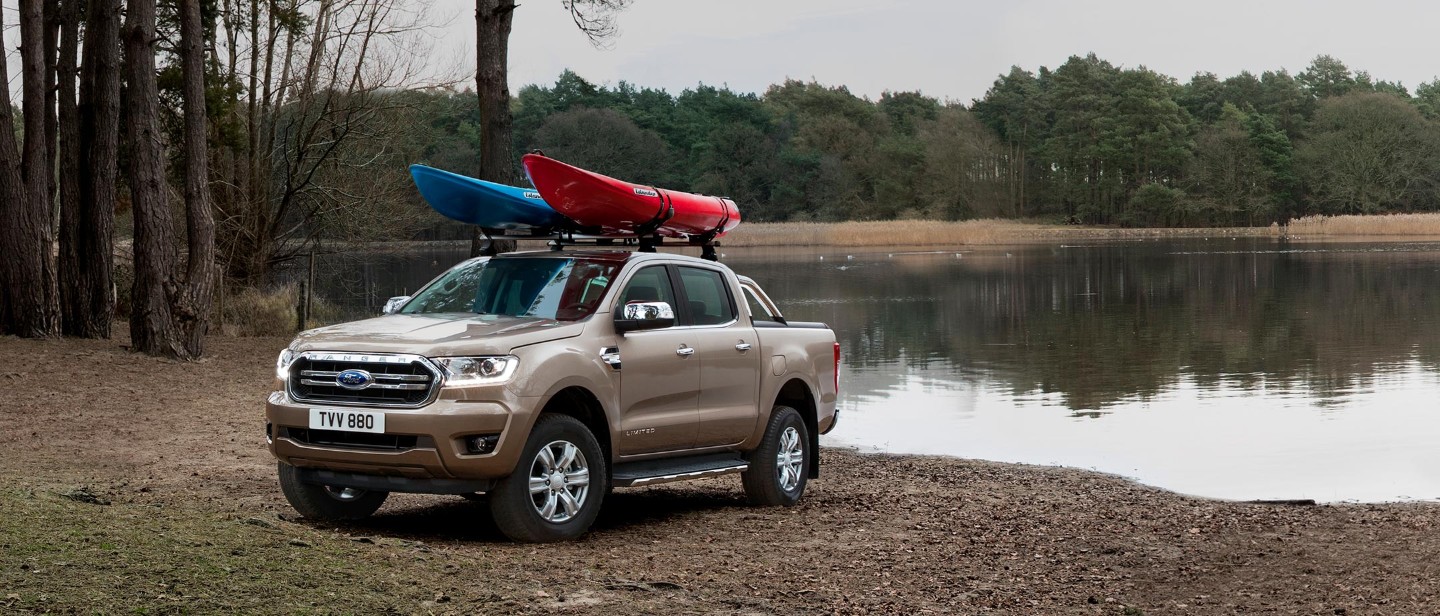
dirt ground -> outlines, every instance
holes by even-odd
[[[183,365],[129,354],[118,341],[34,341],[0,338],[0,539],[0,612],[123,613],[790,614],[1233,614],[1440,614],[1440,506],[1423,504],[1299,506],[1245,504],[1189,498],[1091,472],[945,458],[869,455],[834,449],[822,451],[823,473],[797,508],[764,509],[745,506],[737,477],[616,492],[591,533],[579,542],[538,546],[507,543],[488,520],[485,506],[453,497],[395,496],[372,521],[346,526],[315,524],[296,517],[282,499],[263,440],[261,414],[275,354],[285,340],[214,338],[211,359]]]

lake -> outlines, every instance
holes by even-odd
[[[843,347],[841,421],[824,442],[869,451],[944,455],[1099,470],[1183,493],[1230,499],[1301,499],[1366,502],[1440,499],[1440,340],[1440,242],[1337,243],[1295,242],[1274,238],[1212,238],[1051,244],[937,251],[910,249],[723,249],[725,263],[760,282],[791,319],[825,321],[835,329]],[[466,255],[462,250],[427,248],[392,254],[352,253],[321,258],[318,291],[352,314],[374,314],[387,296],[406,293]]]

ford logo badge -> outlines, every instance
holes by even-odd
[[[336,382],[340,387],[351,390],[361,390],[370,386],[375,380],[373,376],[367,371],[358,369],[348,369],[338,373],[336,377]]]

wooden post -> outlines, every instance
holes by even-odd
[[[216,307],[213,319],[217,324],[216,329],[223,332],[225,321],[226,284],[224,274],[217,276],[215,289],[216,299]]]
[[[304,295],[304,313],[306,317],[306,322],[302,326],[302,330],[308,327],[308,321],[311,315],[312,307],[311,298],[314,292],[316,272],[316,255],[313,249],[309,252],[308,259],[308,274],[307,279],[309,292]]]
[[[308,298],[309,292],[307,282],[303,281],[300,284],[300,292],[296,308],[298,330],[302,331],[307,328],[308,316]]]

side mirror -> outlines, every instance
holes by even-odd
[[[675,323],[675,316],[672,308],[668,303],[661,301],[638,301],[625,304],[622,309],[620,315],[615,320],[615,328],[617,333],[623,334],[627,332],[672,327]]]
[[[398,312],[401,307],[411,299],[411,296],[399,296],[388,299],[382,310],[382,314],[388,315]]]

